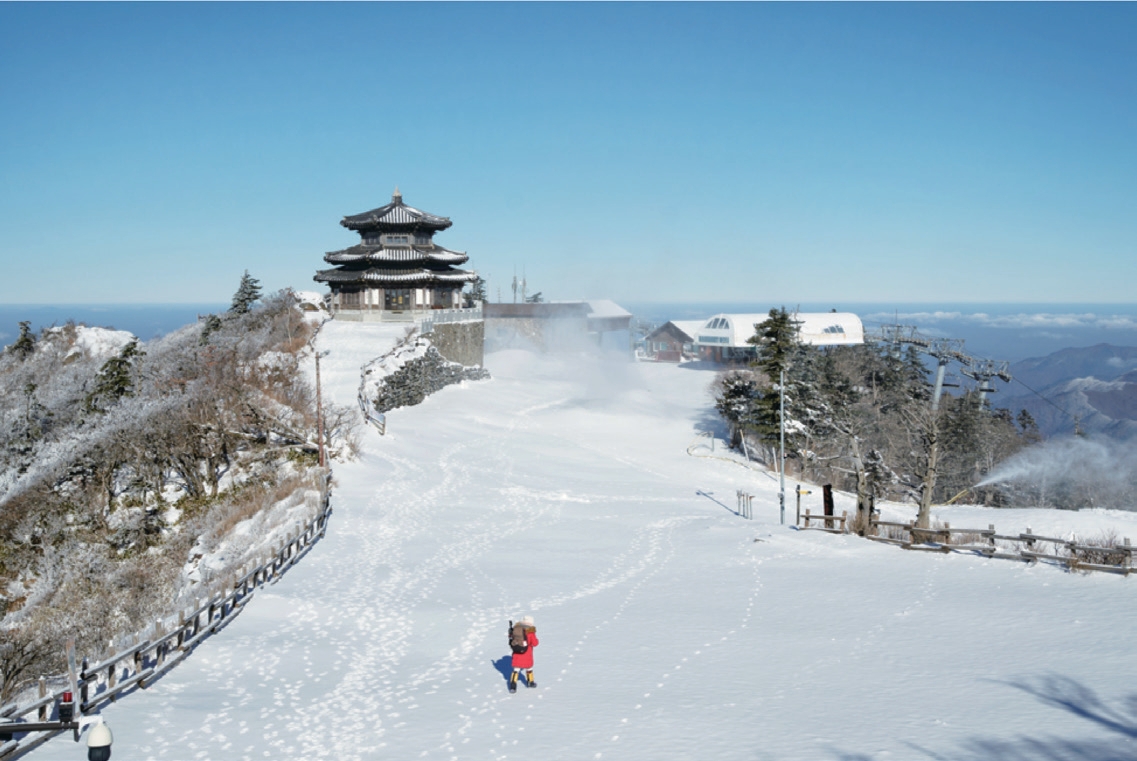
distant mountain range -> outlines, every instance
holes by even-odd
[[[1137,439],[1137,348],[1099,344],[1091,347],[1063,349],[1041,358],[1031,358],[1012,364],[1010,369],[1015,381],[992,401],[994,405],[1009,409],[1016,414],[1021,409],[1026,409],[1035,419],[1041,431],[1048,436],[1074,433],[1076,424],[1083,432],[1101,434],[1120,439]]]

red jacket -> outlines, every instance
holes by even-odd
[[[533,649],[540,644],[534,629],[526,628],[526,638],[530,648],[525,652],[519,654],[515,652],[512,656],[512,667],[515,668],[529,669],[533,668]]]

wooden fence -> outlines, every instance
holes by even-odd
[[[1035,563],[1042,561],[1063,566],[1070,570],[1099,571],[1128,575],[1137,571],[1133,561],[1134,549],[1129,538],[1124,538],[1121,544],[1102,546],[1069,539],[1034,534],[1029,527],[1023,533],[1010,535],[999,534],[992,523],[986,529],[970,528],[954,528],[948,523],[927,528],[916,528],[915,521],[897,522],[881,520],[874,515],[866,539],[896,545],[908,550],[947,553],[952,552],[976,554],[987,557]],[[798,517],[798,525],[803,529],[845,533],[849,531],[847,511],[837,515],[812,514],[808,509]]]
[[[848,520],[847,511],[842,511],[841,515],[837,516],[832,514],[812,514],[810,509],[806,509],[803,515],[799,516],[799,521],[804,523],[803,528],[808,529],[824,531],[832,533],[847,533]],[[824,525],[811,525],[811,522],[821,523]]]
[[[908,550],[942,552],[964,552],[989,557],[1035,563],[1042,561],[1061,565],[1071,570],[1100,571],[1127,575],[1137,570],[1133,564],[1133,548],[1128,537],[1120,545],[1104,546],[1089,544],[1073,539],[1050,537],[1034,534],[1029,527],[1022,533],[1015,535],[999,534],[992,523],[986,529],[954,528],[948,523],[930,528],[917,528],[914,523],[882,521],[874,518],[866,538],[876,541],[894,544]]]
[[[189,655],[198,644],[230,623],[261,586],[275,582],[308,552],[325,533],[330,515],[330,474],[326,474],[322,487],[319,510],[307,524],[297,523],[284,542],[279,542],[267,559],[254,567],[246,567],[223,583],[211,594],[187,610],[179,611],[175,621],[157,621],[151,629],[130,637],[126,649],[97,658],[83,658],[77,676],[76,719],[137,688],[145,689]],[[47,678],[40,677],[38,699],[23,705],[12,703],[0,709],[0,722],[48,722],[58,715],[58,705],[64,692],[73,689],[69,684],[49,690]],[[65,729],[26,732],[22,738],[0,742],[0,759],[11,761],[59,734]],[[22,733],[10,727],[6,730],[14,735]]]

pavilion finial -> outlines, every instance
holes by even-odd
[[[402,196],[397,185],[392,196],[392,201],[396,203],[402,203]]]

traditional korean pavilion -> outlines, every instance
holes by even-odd
[[[360,234],[362,242],[347,249],[325,253],[324,260],[336,268],[319,271],[313,279],[327,284],[331,290],[331,312],[339,318],[361,320],[410,318],[411,313],[426,310],[453,309],[462,307],[462,287],[476,279],[476,273],[455,268],[469,259],[465,253],[447,249],[434,243],[433,235],[452,226],[450,218],[434,215],[404,204],[397,187],[389,204],[363,213],[344,217],[339,224]]]

